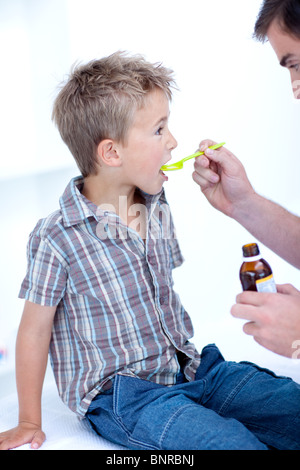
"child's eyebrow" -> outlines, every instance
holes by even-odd
[[[161,118],[155,123],[154,127],[161,123],[166,122],[168,121],[170,113],[169,112],[168,116],[165,116]]]

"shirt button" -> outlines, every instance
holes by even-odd
[[[167,297],[161,296],[159,299],[161,305],[164,305],[165,304],[167,299],[165,298]]]

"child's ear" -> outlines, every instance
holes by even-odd
[[[97,148],[97,153],[98,161],[101,167],[104,164],[108,166],[114,167],[118,167],[121,166],[121,159],[114,141],[113,141],[109,139],[103,139],[99,144]]]

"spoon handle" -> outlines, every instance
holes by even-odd
[[[202,150],[202,152],[199,151],[195,153],[182,159],[182,163],[183,163],[193,158],[195,158],[205,153]]]
[[[186,157],[181,161],[184,162],[190,159],[195,158],[199,156],[204,154],[203,150],[202,152],[199,151],[189,156]],[[210,149],[215,150],[225,145],[225,142],[222,143],[213,145],[209,147]]]
[[[205,153],[203,151],[199,151],[195,153],[187,157],[186,157],[178,162],[170,165],[165,165],[161,167],[161,170],[164,171],[176,170],[181,169],[183,168],[183,164],[184,162],[193,158],[195,158]],[[225,145],[225,142],[222,143],[213,145],[213,146],[208,147],[213,150],[214,150],[219,148]]]

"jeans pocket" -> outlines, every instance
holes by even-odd
[[[114,413],[117,418],[121,420],[131,421],[133,426],[135,421],[133,418],[133,409],[138,413],[145,406],[155,398],[157,392],[164,392],[165,387],[152,382],[129,376],[117,375],[115,379],[114,388]]]
[[[118,375],[115,380],[114,389],[113,411],[115,420],[122,431],[126,436],[128,447],[135,449],[155,450],[159,449],[156,444],[156,440],[152,439],[147,430],[150,421],[152,427],[156,419],[155,415],[147,419],[148,405],[155,401],[157,397],[157,392],[159,396],[165,389],[165,387],[157,384],[133,377]]]

